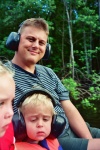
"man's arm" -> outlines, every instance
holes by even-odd
[[[69,123],[72,129],[79,137],[83,138],[92,139],[92,136],[88,129],[88,128],[84,120],[76,108],[72,103],[70,100],[64,100],[60,101],[62,106],[69,121]]]

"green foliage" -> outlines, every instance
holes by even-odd
[[[100,75],[99,75],[94,72],[92,75],[89,75],[90,78],[93,82],[92,86],[89,88],[89,92],[91,93],[90,97],[87,99],[90,101],[100,101]]]
[[[66,78],[68,79],[63,79],[62,82],[66,88],[66,90],[67,88],[70,94],[71,99],[76,100],[78,100],[79,96],[79,90],[78,92],[77,88],[79,85],[76,81],[71,78]]]
[[[9,58],[11,60],[13,58],[14,52],[10,50],[7,49],[5,45],[7,37],[6,39],[6,37],[1,41],[0,42],[0,59],[8,59]]]
[[[84,83],[84,86],[82,82],[79,82],[79,80],[74,80],[71,78],[63,79],[62,82],[64,85],[69,91],[71,99],[74,104],[76,104],[76,107],[83,107],[84,109],[89,108],[90,110],[90,108],[95,111],[97,111],[97,104],[99,104],[100,102],[100,76],[94,72],[93,74],[88,76],[88,81],[91,81],[92,84],[88,85],[90,84]]]
[[[7,2],[8,7],[7,5],[8,9],[7,12],[8,17],[5,17],[4,22],[4,24],[5,22],[8,27],[9,23],[10,22],[12,21],[10,20],[14,21],[22,19],[20,18],[25,18],[25,19],[33,17],[42,17],[47,15],[55,9],[54,0],[48,1],[44,0],[44,1],[37,0],[39,1],[33,0],[22,0],[20,1],[11,3],[10,0],[8,4]],[[15,16],[13,19],[12,16]],[[25,13],[22,13],[23,12]]]
[[[92,83],[88,90],[88,96],[85,96],[83,100],[82,99],[81,103],[84,108],[89,107],[87,108],[92,108],[95,112],[97,110],[96,106],[100,101],[100,76],[94,72],[94,73],[88,76],[89,78],[92,82]]]
[[[9,32],[14,31],[18,31],[19,24],[28,18],[38,17],[42,17],[46,19],[49,22],[47,23],[51,22],[50,25],[50,27],[52,27],[51,23],[53,22],[51,21],[50,21],[48,16],[50,16],[53,11],[54,13],[55,8],[55,4],[54,0],[47,0],[49,1],[43,0],[44,1],[37,0],[39,1],[33,0],[23,0],[19,1],[21,0],[15,1],[16,0],[12,1],[10,0],[8,1],[0,1],[0,15],[1,13],[0,22],[1,29],[0,32],[0,39],[3,39],[5,35],[7,36]]]

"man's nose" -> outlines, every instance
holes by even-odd
[[[37,40],[33,42],[32,47],[39,47],[39,41]]]

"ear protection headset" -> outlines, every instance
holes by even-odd
[[[19,32],[11,32],[8,37],[6,41],[6,47],[11,50],[16,51],[18,51],[18,47],[20,42],[20,31],[19,33],[20,29],[24,23],[26,21],[24,21],[18,26],[20,27],[18,31]],[[48,43],[47,42],[45,54],[43,58],[41,59],[45,60],[48,60],[50,55],[51,47],[52,46]]]
[[[26,127],[23,115],[22,114],[18,108],[18,113],[14,114],[13,118],[12,122],[13,121],[14,130],[14,134],[16,139],[16,141],[23,141],[27,136],[26,131]],[[56,137],[57,137],[61,134],[65,127],[66,123],[66,122],[65,118],[59,115],[54,115],[53,118],[51,128],[51,134],[52,134]],[[54,106],[54,107],[56,106],[56,102],[53,96],[46,90],[42,88],[35,88],[37,89],[32,89],[24,93],[19,99],[17,103],[17,107],[19,108],[27,97],[32,95],[36,93],[40,93],[46,95],[51,99]]]

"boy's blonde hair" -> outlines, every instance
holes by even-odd
[[[14,75],[14,74],[13,70],[9,68],[4,64],[2,63],[4,62],[0,61],[0,76],[1,76],[5,74],[9,74],[12,78]]]
[[[51,109],[52,117],[55,113],[52,101],[48,96],[40,93],[35,93],[37,94],[33,94],[33,95],[26,98],[20,107],[20,110],[23,114],[24,116],[25,111],[27,111],[31,109],[34,109],[35,106],[40,106],[38,105],[44,104],[42,105],[47,107],[47,109],[50,108]]]
[[[49,34],[49,28],[47,22],[42,18],[32,18],[28,19],[24,21],[21,23],[20,28],[18,32],[21,34],[23,32],[24,28],[28,26],[31,26],[44,30],[48,36]]]

